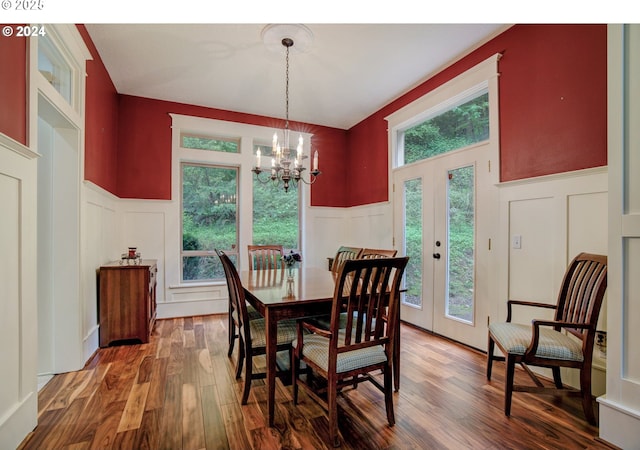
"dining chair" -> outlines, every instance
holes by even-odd
[[[328,411],[329,423],[329,445],[339,446],[337,399],[338,392],[345,393],[342,389],[368,380],[384,393],[387,420],[390,427],[395,424],[391,365],[395,336],[399,331],[395,317],[398,312],[401,281],[408,258],[395,258],[346,260],[340,269],[335,287],[329,329],[318,327],[311,321],[304,319],[298,321],[296,340],[292,344],[293,350],[292,373],[294,405],[298,403],[299,385]],[[318,383],[311,382],[318,377],[326,380],[326,387],[318,389]],[[306,377],[300,372],[301,362],[305,363]],[[382,383],[377,379],[382,371]],[[346,320],[346,324],[341,323],[343,316]],[[342,314],[346,305],[346,317]]]
[[[228,282],[230,295],[233,306],[232,319],[238,332],[239,345],[239,355],[235,375],[237,379],[241,377],[244,365],[245,380],[241,403],[243,405],[247,404],[251,386],[252,380],[266,378],[266,372],[253,372],[253,357],[266,354],[266,332],[265,319],[261,318],[250,320],[244,290],[237,271],[233,263],[223,251],[215,250],[221,260]],[[277,323],[277,351],[286,351],[291,352],[291,342],[296,338],[296,320],[282,320]],[[280,377],[291,377],[289,368],[281,367],[278,373]]]
[[[607,285],[607,256],[580,252],[570,263],[564,275],[556,304],[551,304],[513,300],[507,302],[507,322],[490,324],[488,335],[487,368],[487,379],[491,380],[492,364],[494,360],[506,360],[505,391],[504,411],[506,416],[510,416],[513,391],[553,393],[560,394],[580,394],[582,398],[582,407],[587,420],[592,426],[596,424],[592,402],[591,385],[593,349],[598,318]],[[520,324],[511,322],[513,306],[524,306],[551,309],[555,310],[554,320],[532,320],[531,324]],[[564,389],[561,378],[560,367],[578,368],[580,372],[580,391]],[[551,368],[555,387],[544,387],[538,378],[528,366],[537,366]],[[514,371],[516,363],[521,364],[537,386],[514,385]],[[494,346],[498,347],[506,357],[494,356]]]
[[[331,266],[331,272],[338,273],[340,268],[345,261],[349,259],[357,259],[360,255],[363,249],[358,247],[340,246],[337,251],[333,259]]]
[[[282,257],[284,253],[282,245],[247,245],[249,261],[249,270],[260,269],[274,269],[280,267],[284,267],[284,261]]]
[[[285,266],[282,260],[283,250],[283,246],[279,245],[248,245],[249,270],[260,269],[271,269]],[[235,341],[238,337],[236,328],[232,318],[232,306],[230,302],[228,306],[229,318],[228,325],[229,337],[228,356],[232,355],[235,345]],[[250,319],[261,318],[260,314],[250,305],[247,305]]]

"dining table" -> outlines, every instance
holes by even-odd
[[[245,293],[245,299],[265,318],[266,338],[266,374],[268,394],[267,403],[269,427],[274,425],[277,344],[277,322],[284,319],[295,319],[330,314],[333,301],[335,286],[338,274],[323,268],[313,267],[296,267],[292,268],[247,270],[240,272],[240,277]],[[396,333],[396,338],[392,365],[395,391],[399,390],[400,333]],[[400,315],[396,314],[398,319],[396,326],[400,324]]]

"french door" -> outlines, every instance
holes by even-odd
[[[490,250],[490,230],[495,228],[496,207],[489,175],[488,151],[481,145],[470,149],[457,151],[395,169],[394,174],[394,236],[396,245],[402,253],[410,257],[405,276],[406,291],[401,304],[402,320],[479,349],[485,349],[487,338],[487,318],[489,314],[489,287],[488,266]]]

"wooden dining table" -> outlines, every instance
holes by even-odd
[[[239,273],[245,293],[246,300],[265,318],[266,328],[266,372],[268,395],[267,402],[269,426],[274,424],[277,339],[277,322],[284,319],[293,319],[330,314],[333,300],[335,285],[338,274],[322,268],[312,267],[308,268],[277,269],[244,271]],[[394,349],[393,366],[395,389],[399,390],[399,376],[400,334],[396,333],[397,338]]]
[[[266,365],[268,397],[267,401],[269,426],[273,426],[274,420],[275,398],[277,322],[284,319],[292,319],[326,314],[330,314],[336,278],[336,274],[325,269],[317,268],[278,269],[243,271],[239,274],[245,291],[247,301],[265,318],[266,328]]]

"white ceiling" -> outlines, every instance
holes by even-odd
[[[276,52],[267,49],[260,37],[265,24],[86,24],[87,29],[119,93],[280,118],[285,117],[285,65],[284,46]],[[294,43],[290,56],[290,120],[344,129],[348,129],[508,27],[502,24],[307,24],[313,35],[313,40],[304,52],[296,52]]]

